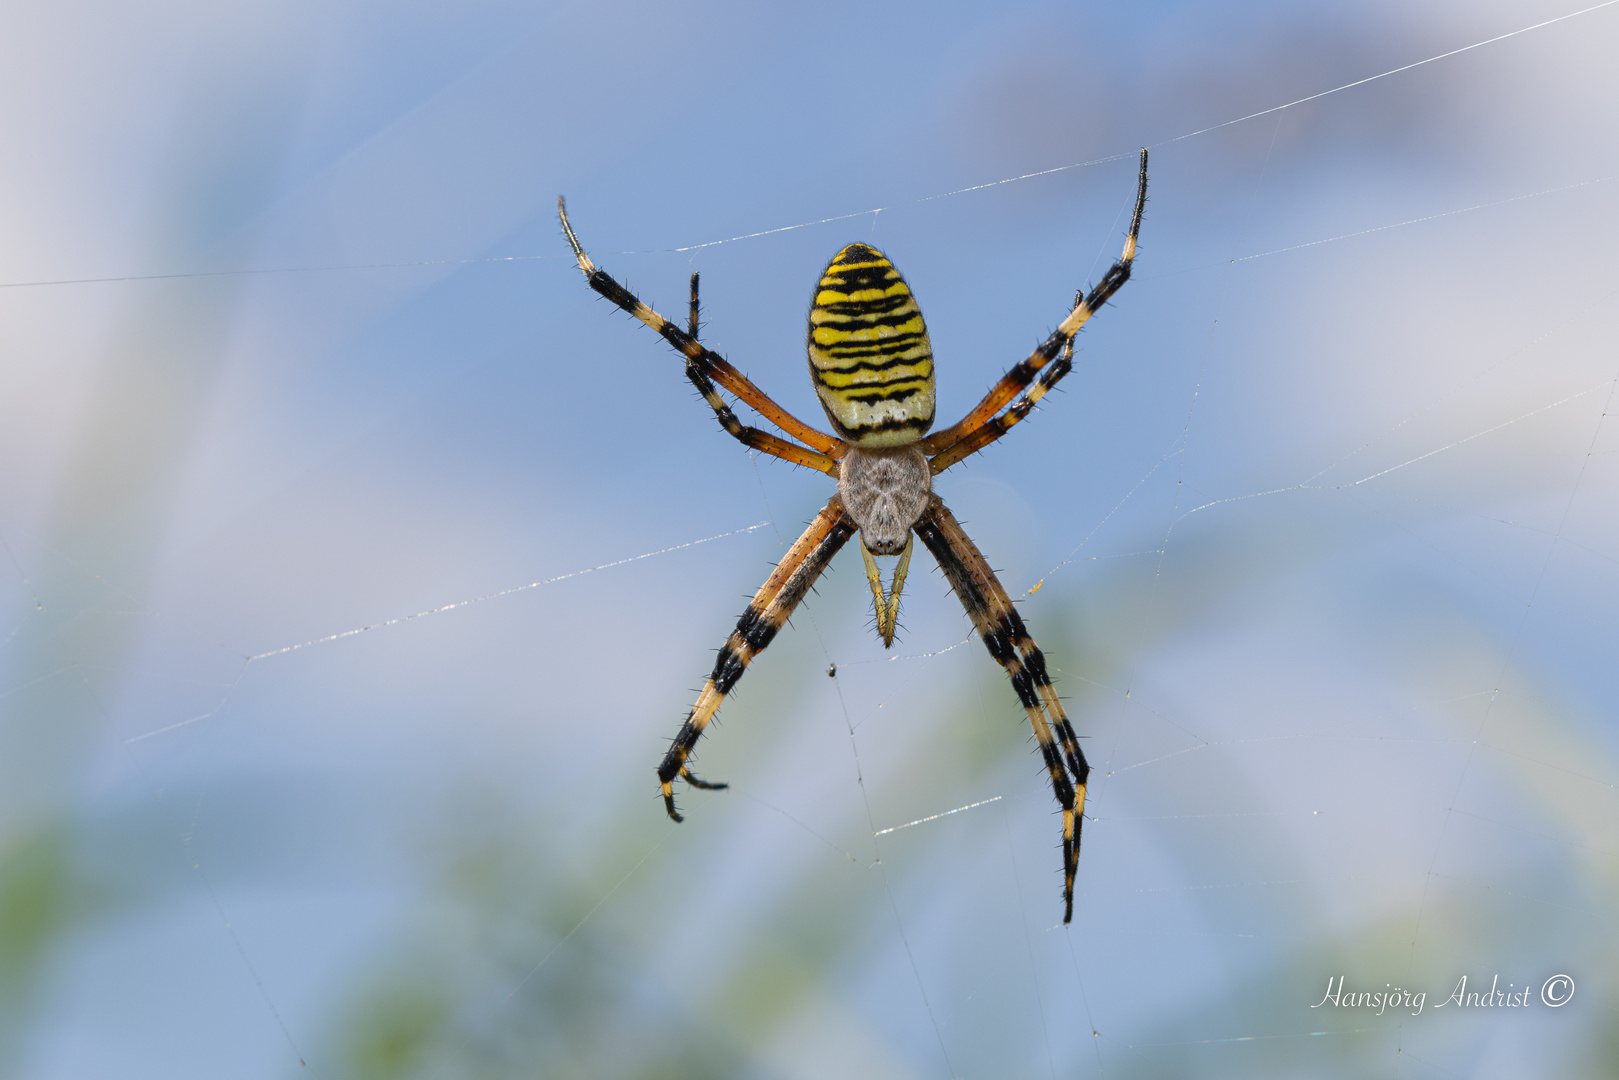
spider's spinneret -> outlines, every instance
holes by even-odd
[[[935,409],[935,381],[932,352],[923,316],[904,279],[880,251],[857,242],[844,248],[832,259],[819,281],[809,316],[808,355],[815,389],[837,434],[856,445],[869,448],[902,446],[919,440],[932,425]]]

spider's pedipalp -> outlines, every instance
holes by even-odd
[[[891,582],[885,592],[880,571],[869,549],[862,538],[859,542],[869,586],[872,592],[876,621],[876,631],[883,641],[885,648],[891,648],[896,630],[900,599],[907,576],[915,538],[910,537],[901,551]]]

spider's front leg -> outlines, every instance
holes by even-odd
[[[686,763],[698,739],[752,659],[765,649],[835,555],[857,530],[838,496],[833,496],[780,562],[740,617],[736,628],[719,651],[712,673],[659,767],[658,775],[668,815],[676,821],[684,820],[675,807],[672,785],[677,776],[700,788],[722,788],[727,785],[701,781],[692,775]]]
[[[1035,735],[1063,815],[1064,923],[1070,922],[1089,768],[1070,722],[1051,683],[1044,656],[1031,637],[1010,598],[989,565],[939,497],[933,496],[928,510],[915,527],[916,534],[932,552],[994,659],[1006,670]]]

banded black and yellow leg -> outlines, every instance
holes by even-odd
[[[1063,346],[1056,362],[1040,372],[1025,394],[1004,412],[990,419],[977,429],[949,446],[930,459],[930,470],[936,475],[997,440],[1028,415],[1051,388],[1071,370],[1075,342],[1070,338]]]
[[[836,462],[830,457],[788,442],[761,430],[741,424],[697,361],[687,358],[685,374],[714,412],[725,431],[748,447],[818,471],[829,472],[837,468]],[[696,341],[700,314],[698,289],[699,275],[693,272],[690,281],[689,336]]]
[[[604,271],[597,267],[584,251],[568,219],[564,198],[558,197],[559,219],[580,269],[592,289],[658,333],[706,378],[725,388],[782,431],[811,449],[805,450],[772,436],[755,448],[822,471],[829,471],[834,467],[829,463],[824,467],[816,460],[840,455],[845,450],[842,441],[802,422],[780,406],[723,358],[702,346],[694,334],[682,329],[648,306]]]
[[[711,674],[659,767],[658,775],[668,815],[676,821],[684,820],[675,807],[672,784],[678,776],[701,788],[721,788],[726,785],[700,781],[692,776],[686,763],[698,739],[752,659],[765,649],[834,556],[857,530],[838,496],[833,496],[772,572],[739,619],[736,628],[719,651]]]
[[[932,434],[925,441],[927,451],[941,456],[978,431],[1029,386],[1049,363],[1062,357],[1071,359],[1073,338],[1095,313],[1129,280],[1143,215],[1147,186],[1147,151],[1143,149],[1140,156],[1137,195],[1129,229],[1120,259],[1111,266],[1096,286],[1087,294],[1082,290],[1076,296],[1073,308],[1054,333],[1026,359],[1015,365],[961,421],[951,427]],[[1067,365],[1047,381],[1042,393],[1066,373]],[[962,453],[953,456],[944,466],[935,465],[935,474],[966,455]],[[995,439],[996,435],[979,444],[978,448]]]
[[[690,298],[689,303],[688,334],[694,342],[699,341],[700,312],[699,299],[699,272],[692,272],[690,279]]]
[[[1031,681],[1037,689],[1076,786],[1076,813],[1082,816],[1077,820],[1074,843],[1076,859],[1090,769],[1073,728],[1049,675],[1044,655],[1028,633],[1020,615],[1002,588],[1001,600],[1010,613],[1009,621],[1013,645],[1018,650]]]
[[[1051,684],[1043,655],[1032,639],[1010,599],[986,561],[936,494],[920,522],[915,527],[916,534],[934,555],[993,658],[1004,667],[1029,720],[1062,811],[1064,876],[1064,923],[1071,921],[1073,896],[1089,768],[1068,719]]]
[[[906,578],[914,544],[914,536],[907,538],[907,542],[899,557],[892,581],[887,590],[886,597],[879,567],[862,539],[859,543],[869,584],[872,592],[877,623],[877,632],[882,638],[886,649],[891,647],[896,627],[900,598]]]

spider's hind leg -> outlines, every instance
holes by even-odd
[[[696,339],[696,274],[692,279],[692,314],[685,331],[644,303],[594,263],[584,251],[568,217],[565,201],[559,196],[557,204],[559,222],[582,273],[593,290],[659,334],[688,361],[688,376],[695,372],[708,387],[698,386],[728,432],[751,448],[824,472],[835,470],[834,457],[842,454],[843,442],[804,423],[782,408],[721,356],[706,349]],[[800,446],[756,429],[742,427],[711,387],[717,382],[782,431],[805,445]]]
[[[1148,152],[1141,150],[1137,192],[1131,221],[1121,256],[1089,293],[1080,290],[1068,315],[1057,328],[1028,358],[1014,366],[959,423],[930,434],[923,442],[932,457],[933,472],[937,474],[1001,437],[1022,418],[1071,368],[1074,336],[1130,278],[1146,201]],[[1027,395],[1013,404],[1014,399],[1027,391]]]
[[[721,396],[713,381],[706,373],[700,357],[687,356],[685,370],[686,376],[716,415],[723,429],[747,446],[820,471],[831,471],[836,464],[825,455],[793,444],[755,428],[742,425]],[[693,271],[690,278],[690,292],[687,334],[692,342],[697,343],[700,323],[699,274]]]
[[[694,342],[699,341],[699,316],[700,312],[699,301],[699,273],[694,271],[690,277],[690,298],[689,305],[688,334]]]

